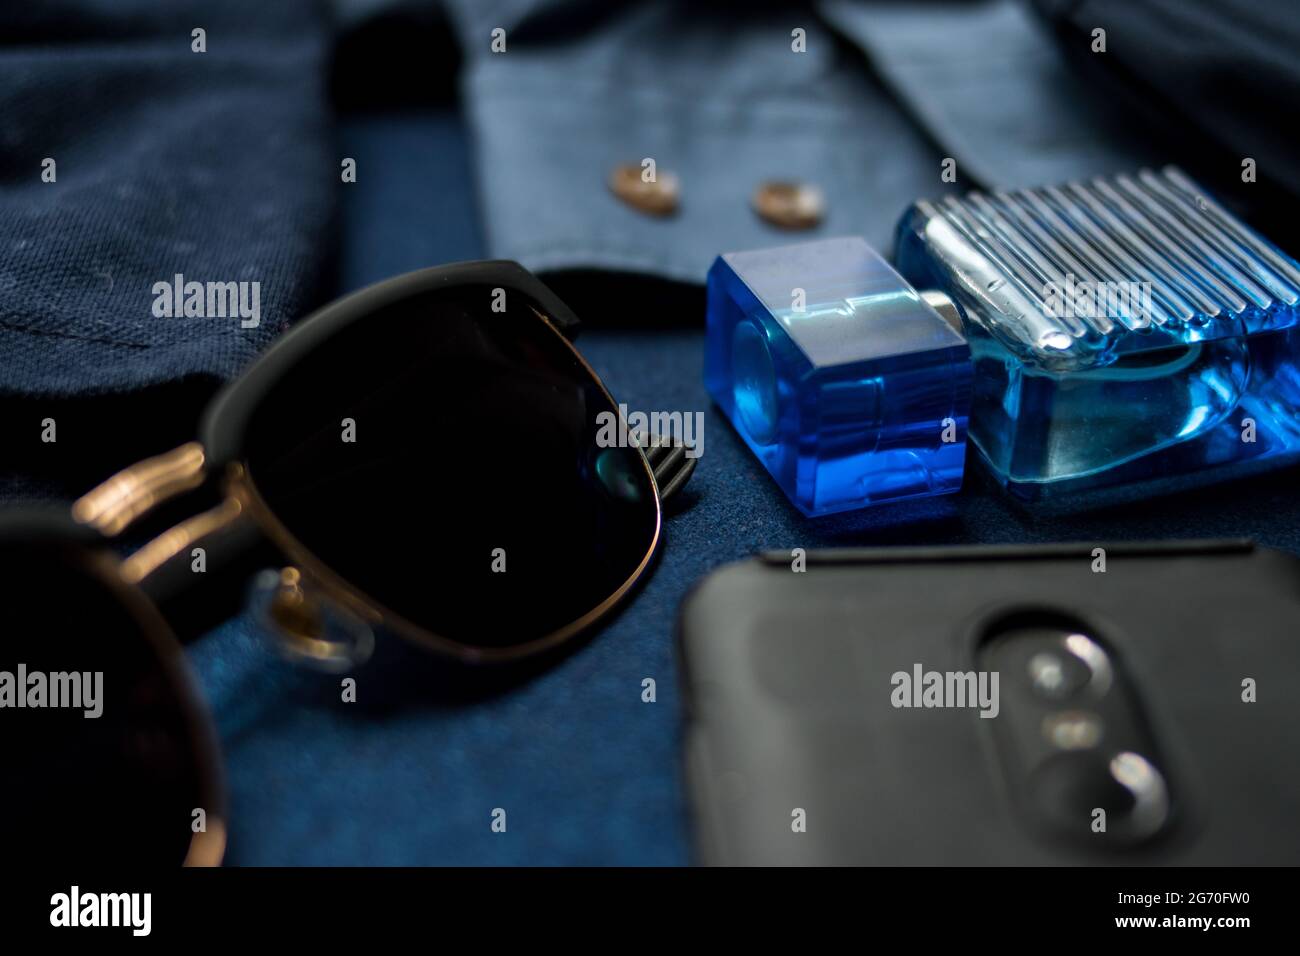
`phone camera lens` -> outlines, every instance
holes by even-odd
[[[1048,715],[1043,721],[1042,726],[1043,735],[1054,747],[1064,750],[1077,750],[1095,747],[1101,740],[1103,733],[1103,723],[1098,715],[1086,712],[1070,711]]]
[[[1053,648],[1035,653],[1028,660],[1027,667],[1031,686],[1038,695],[1051,700],[1063,700],[1076,693],[1088,684],[1091,679],[1091,671],[1080,659],[1064,651]]]

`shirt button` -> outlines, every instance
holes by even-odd
[[[766,181],[759,185],[753,195],[753,207],[760,217],[771,224],[787,230],[804,230],[820,224],[824,214],[824,201],[821,192],[818,188],[797,182],[783,181]]]
[[[648,215],[659,216],[669,216],[677,210],[680,189],[677,176],[669,172],[658,172],[654,181],[644,181],[642,166],[627,164],[615,167],[609,178],[609,188],[617,197],[629,206]]]

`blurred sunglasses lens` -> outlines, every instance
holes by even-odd
[[[154,864],[218,863],[224,846],[221,808],[216,805],[215,754],[204,717],[184,680],[180,647],[149,631],[160,627],[127,605],[123,593],[105,579],[106,570],[85,552],[56,544],[6,543],[0,543],[0,577],[10,598],[10,623],[0,641],[0,752],[5,753],[7,784],[0,788],[0,842],[9,861],[62,859],[71,862]]]
[[[243,452],[252,483],[285,529],[343,580],[413,624],[470,648],[509,648],[540,639],[602,608],[645,568],[659,533],[659,508],[651,473],[639,450],[596,440],[618,409],[562,336],[521,293],[510,291],[508,311],[494,312],[492,288],[464,287],[415,295],[378,310],[319,344],[273,386],[250,415]]]

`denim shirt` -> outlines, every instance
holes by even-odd
[[[1008,188],[1072,179],[1156,161],[1098,102],[1087,96],[1055,51],[1045,27],[1016,0],[981,3],[863,3],[827,0],[812,5],[629,3],[593,17],[588,6],[520,0],[451,0],[451,8],[468,61],[465,91],[477,149],[480,194],[491,252],[540,270],[607,268],[699,283],[717,253],[830,235],[859,234],[886,251],[898,216],[914,198],[975,187]],[[673,217],[649,217],[623,204],[605,185],[612,167],[647,158],[680,181],[679,209]],[[818,188],[827,210],[818,227],[793,237],[755,215],[750,198],[766,180],[793,180]],[[943,159],[955,159],[955,182],[941,177]]]

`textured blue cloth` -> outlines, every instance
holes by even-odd
[[[130,389],[193,376],[227,377],[240,368],[318,296],[339,172],[325,101],[327,18],[317,3],[226,0],[218,4],[191,0],[46,0],[0,5],[0,357],[0,394],[83,395]],[[152,285],[180,274],[191,282],[260,282],[260,326],[246,329],[232,318],[157,318]],[[194,28],[206,29],[206,53],[192,52]],[[45,158],[55,160],[55,182],[41,181]]]

